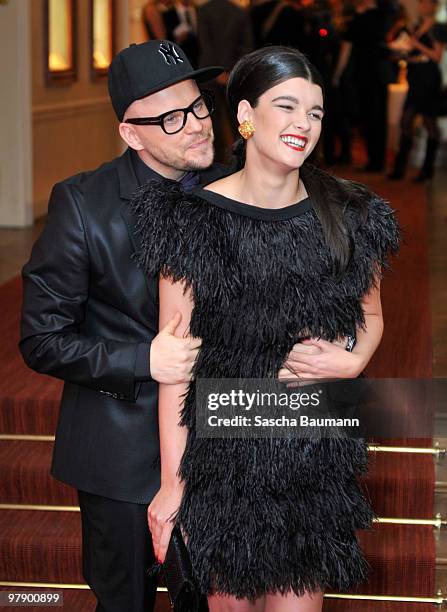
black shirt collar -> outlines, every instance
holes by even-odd
[[[133,167],[140,187],[146,183],[151,180],[157,180],[161,181],[165,178],[151,168],[142,160],[138,154],[134,149],[130,149],[130,153]]]

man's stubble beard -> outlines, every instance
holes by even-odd
[[[210,140],[210,144],[209,144],[211,156],[209,162],[205,164],[202,162],[194,160],[186,161],[185,159],[185,163],[181,168],[177,168],[178,170],[187,171],[193,171],[204,170],[210,167],[213,163],[215,154],[214,141],[214,134],[212,130],[207,134]],[[203,137],[203,136],[197,140],[200,141]]]
[[[211,157],[209,162],[205,164],[201,163],[197,160],[197,161],[192,160],[185,165],[181,168],[177,168],[180,170],[187,171],[193,171],[204,170],[208,168],[213,164],[215,153],[214,144],[212,143],[210,144],[211,152]]]
[[[180,172],[184,172],[204,170],[212,165],[214,158],[214,135],[212,129],[208,134],[204,134],[197,139],[196,142],[203,140],[207,135],[210,139],[210,143],[209,146],[211,155],[210,156],[210,161],[206,163],[201,162],[200,158],[196,160],[187,160],[182,157],[179,160],[179,156],[175,156],[169,151],[164,151],[162,147],[154,147],[154,148],[147,146],[145,150],[147,156],[146,163],[151,167],[152,165],[156,171],[157,169],[153,162],[155,162],[164,166]],[[163,174],[161,167],[158,171],[159,171]],[[186,151],[188,149],[184,149],[183,156]],[[151,162],[151,157],[153,161]]]

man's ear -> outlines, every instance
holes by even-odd
[[[143,150],[144,147],[140,140],[136,130],[132,124],[121,122],[119,125],[119,132],[121,137],[127,145],[131,148],[135,150]]]
[[[253,122],[253,109],[250,103],[246,100],[241,100],[238,105],[237,119],[240,125],[245,121],[249,121]]]

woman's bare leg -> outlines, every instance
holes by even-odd
[[[209,612],[267,612],[267,608],[265,608],[265,597],[261,597],[256,600],[254,604],[246,599],[237,599],[236,597],[229,595],[209,595],[208,600]]]
[[[303,596],[299,597],[292,592],[285,595],[278,594],[266,595],[265,602],[265,612],[321,612],[323,605],[323,592],[315,593],[307,593]]]

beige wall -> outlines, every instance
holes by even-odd
[[[122,147],[117,130],[117,121],[110,104],[107,91],[107,83],[105,79],[98,82],[92,82],[90,77],[89,56],[89,0],[78,0],[77,29],[77,48],[78,76],[76,82],[69,85],[47,87],[44,82],[43,31],[43,0],[33,0],[31,14],[32,35],[31,40],[32,93],[33,159],[33,190],[34,216],[38,217],[46,213],[48,196],[54,183],[80,171],[92,169],[119,154]],[[127,0],[117,0],[117,49],[127,45],[128,29]]]
[[[129,0],[129,12],[130,22],[129,43],[139,43],[147,41],[147,35],[144,26],[143,27],[142,14],[143,8],[146,3],[146,0]]]
[[[0,39],[1,51],[0,76],[0,226],[19,227],[32,224],[31,144],[31,95],[29,61],[29,2],[10,2],[6,4],[0,4]]]

